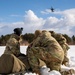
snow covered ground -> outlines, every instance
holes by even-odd
[[[70,49],[68,51],[69,64],[69,67],[67,67],[63,65],[61,66],[62,70],[75,69],[75,50],[74,52],[75,48],[75,45],[70,45]],[[52,70],[54,71],[50,71],[50,69],[45,66],[40,69],[40,70],[42,74],[43,75],[61,75],[58,71]],[[21,46],[20,48],[22,53],[26,54],[26,50],[27,46]],[[0,57],[2,55],[5,49],[5,46],[0,46]],[[32,73],[27,73],[24,75],[36,75],[38,74]]]

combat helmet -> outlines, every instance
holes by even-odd
[[[36,38],[43,32],[40,30],[36,30],[35,33],[35,38]]]
[[[14,30],[14,34],[18,35],[19,37],[22,33],[23,29],[22,27],[20,28],[15,28]]]

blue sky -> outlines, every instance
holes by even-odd
[[[71,35],[69,36],[75,35],[74,31],[75,33],[75,0],[0,0],[0,35],[4,35],[13,33],[13,29],[17,27],[23,27],[24,29],[23,34],[28,33],[34,32],[36,29],[40,29],[42,30],[44,29],[49,30],[53,30],[58,33],[61,33]],[[52,11],[48,8],[51,8],[51,5],[55,10],[55,12],[50,12]]]

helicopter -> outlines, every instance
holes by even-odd
[[[54,12],[54,8],[52,7],[50,8],[51,12]]]

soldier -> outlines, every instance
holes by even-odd
[[[52,70],[58,70],[59,72],[61,64],[64,58],[64,54],[63,50],[57,41],[53,38],[49,32],[44,30],[45,31],[41,31],[43,32],[36,38],[31,46],[32,47],[28,47],[27,52],[28,60],[31,67],[33,71],[34,72],[39,73],[41,75],[39,69],[40,71],[39,60],[40,59],[46,63],[47,67],[48,67]]]
[[[12,34],[10,38],[7,42],[6,47],[4,53],[0,58],[0,73],[5,73],[5,75],[9,73],[13,73],[17,72],[24,71],[26,70],[26,66],[22,61],[18,59],[19,55],[21,55],[20,49],[20,45],[19,40],[22,33],[23,28],[15,28],[14,31],[14,33]],[[5,63],[6,61],[6,65]],[[6,70],[5,71],[5,69],[6,69]]]
[[[21,53],[20,50],[20,43],[19,42],[21,34],[22,34],[23,28],[16,28],[15,27],[14,32],[11,36],[10,38],[7,42],[6,47],[4,53],[5,54],[13,54],[19,59],[23,62],[26,67],[27,70],[30,69],[29,62],[28,64],[27,56],[26,55]]]
[[[62,63],[63,64],[66,66],[68,66],[69,60],[67,56],[67,52],[69,48],[69,45],[68,45],[65,37],[61,34],[55,33],[54,31],[50,31],[51,35],[56,39],[63,49],[64,53],[64,59]]]
[[[15,27],[14,32],[11,36],[9,40],[7,42],[6,47],[4,53],[11,54],[15,54],[13,55],[18,56],[20,53],[20,42],[19,44],[20,37],[22,33],[23,28],[16,28]]]

